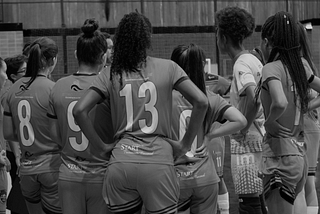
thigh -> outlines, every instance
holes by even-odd
[[[137,175],[139,174],[139,170],[140,164],[124,163],[114,163],[109,165],[106,171],[102,191],[103,197],[108,207],[109,211],[116,213],[125,212],[130,213],[134,213],[141,208],[142,204],[142,200],[139,193],[137,189]]]
[[[30,203],[39,203],[41,200],[41,185],[38,181],[37,179],[37,175],[21,175],[20,178],[20,184],[22,195],[24,196],[25,200],[29,202]]]
[[[219,186],[218,188],[218,183],[214,184],[201,187],[194,188],[194,194],[192,195],[190,207],[190,214],[210,214],[217,213],[217,205]]]
[[[140,164],[138,174],[139,172],[139,179],[138,190],[140,194],[143,201],[145,207],[147,211],[154,214],[161,213],[176,213],[179,196],[179,183],[176,172],[174,166],[170,165],[154,164]]]
[[[86,201],[85,197],[86,195],[85,191],[85,187],[82,183],[60,180],[58,181],[58,185],[59,195],[60,199],[63,213],[72,214],[86,214]]]
[[[87,214],[110,214],[112,213],[108,211],[107,206],[102,196],[102,191],[103,184],[101,183],[87,183],[86,186],[86,196],[87,194],[86,200]]]
[[[59,172],[52,172],[48,173],[42,173],[38,175],[39,177],[38,179],[41,184],[41,200],[43,208],[46,212],[55,213],[62,213],[60,199],[59,200],[58,187],[58,182]]]
[[[188,188],[184,189],[180,189],[180,193],[178,203],[178,209],[179,213],[182,212],[183,212],[189,209],[190,207],[191,202],[191,198],[193,194],[193,188]]]

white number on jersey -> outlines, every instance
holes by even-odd
[[[158,112],[156,108],[155,109],[155,105],[157,101],[157,92],[154,83],[150,82],[146,82],[140,85],[138,92],[138,98],[145,98],[146,96],[146,91],[150,91],[150,100],[149,102],[145,104],[145,111],[150,112],[152,117],[150,126],[147,126],[147,124],[146,119],[140,119],[139,122],[139,126],[142,132],[146,133],[147,134],[153,133],[156,129],[158,125]],[[125,97],[127,121],[126,128],[124,128],[128,131],[132,131],[133,121],[133,103],[132,86],[131,84],[127,84],[120,92],[120,96]]]
[[[31,116],[31,108],[30,103],[26,100],[21,100],[18,105],[18,117],[20,122],[19,127],[21,141],[24,146],[30,146],[34,143],[35,139],[34,129],[33,128],[31,122],[30,124]],[[24,134],[24,130],[28,131],[27,132],[27,135]],[[23,109],[25,112],[25,114],[23,114]]]
[[[192,110],[185,110],[181,112],[179,119],[179,140],[181,141],[186,132],[187,128],[187,119],[191,117]],[[197,136],[196,136],[191,146],[191,148],[189,152],[188,151],[187,156],[193,156],[197,147]]]
[[[74,101],[69,104],[67,114],[67,118],[68,124],[71,130],[75,132],[81,133],[81,142],[79,143],[78,144],[77,139],[74,135],[74,137],[69,136],[69,142],[72,148],[79,152],[83,151],[87,149],[89,143],[88,140],[81,130],[80,128],[75,122],[72,112],[74,107],[77,102],[78,101]]]

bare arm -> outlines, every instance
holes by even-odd
[[[287,99],[285,95],[280,81],[278,80],[271,80],[268,82],[268,86],[272,102],[270,106],[270,109],[268,117],[266,119],[265,124],[271,123],[275,121],[283,114],[287,107],[288,103]]]
[[[203,121],[207,111],[208,105],[208,100],[204,93],[190,80],[185,80],[176,86],[176,88],[193,106],[193,107],[190,119],[189,125],[183,138],[180,143],[180,147],[179,151],[174,156],[179,157],[183,155],[188,151],[189,151],[194,139],[197,134],[198,131],[202,126]]]
[[[92,90],[89,89],[86,93],[77,103],[74,107],[73,111],[73,115],[78,125],[80,126],[81,130],[92,144],[94,146],[103,153],[104,153],[108,152],[112,150],[114,146],[114,144],[104,144],[104,143],[99,136],[95,130],[93,125],[89,117],[89,113],[98,102],[100,101],[101,97],[96,91]]]
[[[318,96],[318,97],[314,99],[309,102],[308,110],[310,111],[315,109],[319,107],[320,107],[320,96]],[[315,76],[313,81],[310,84],[309,82],[310,87],[316,91],[320,94],[320,78],[316,76]]]
[[[63,146],[62,143],[61,134],[59,128],[58,120],[57,119],[49,118],[49,125],[50,135],[53,140],[58,144],[61,146]]]
[[[210,139],[217,138],[215,137],[225,136],[231,134],[232,134],[245,127],[246,127],[247,123],[247,121],[243,114],[236,108],[234,107],[229,107],[225,112],[223,118],[229,121],[225,123],[220,126],[219,128],[211,129],[210,132],[206,137],[207,137]]]
[[[242,133],[246,133],[252,124],[259,110],[260,106],[261,105],[260,100],[255,101],[255,94],[254,89],[255,91],[255,86],[249,86],[245,89],[245,93],[247,97],[247,105],[245,109],[246,110],[243,114],[245,117],[247,121],[247,125],[241,130]]]
[[[4,138],[8,141],[14,141],[18,142],[18,137],[16,133],[16,130],[15,130],[13,122],[12,117],[4,115],[3,120],[3,121],[5,125],[3,127],[3,132]]]

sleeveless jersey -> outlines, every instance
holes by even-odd
[[[7,94],[7,102],[5,106],[5,116],[11,116],[17,133],[22,153],[20,172],[23,175],[29,175],[50,172],[57,172],[61,163],[60,158],[60,150],[58,144],[51,139],[49,131],[49,122],[46,115],[49,104],[49,95],[54,83],[44,76],[38,76],[27,89],[25,84],[31,77],[23,77],[13,84]]]
[[[102,97],[110,99],[112,120],[115,133],[115,138],[118,142],[112,152],[111,162],[121,161],[122,162],[128,162],[173,164],[172,148],[165,138],[171,138],[171,127],[172,95],[173,87],[188,78],[184,71],[173,61],[151,57],[147,57],[145,67],[138,72],[133,73],[122,73],[122,84],[119,76],[114,76],[112,82],[110,80],[110,73],[106,72],[101,72],[94,83],[92,89],[97,91]]]
[[[176,166],[177,171],[180,181],[180,188],[184,189],[202,186],[217,183],[219,180],[211,155],[208,156],[193,164],[182,164]],[[172,127],[173,139],[176,140],[181,140],[186,132],[192,111],[192,106],[179,92],[175,91],[173,93]],[[230,106],[223,98],[216,94],[207,90],[207,94],[209,102],[209,106],[206,119],[207,119],[206,123],[210,126],[216,121],[221,123],[223,118],[224,113]],[[201,146],[205,139],[203,128],[198,133],[191,147],[190,155],[194,154],[195,149]]]
[[[77,102],[86,92],[93,82],[97,75],[93,74],[75,74],[59,79],[53,88],[50,95],[50,107],[47,115],[51,118],[58,120],[59,128],[63,146],[61,155],[62,161],[60,169],[59,179],[72,181],[97,183],[97,182],[101,183],[103,179],[105,170],[108,162],[105,157],[100,156],[96,148],[92,146],[80,128],[76,123],[72,114],[73,108]],[[93,123],[96,116],[95,108],[89,112]],[[105,130],[107,134],[109,130]],[[107,120],[107,118],[100,118]]]

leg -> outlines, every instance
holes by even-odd
[[[90,214],[110,214],[112,213],[108,211],[107,206],[102,196],[102,192],[101,191],[103,186],[102,182],[101,184],[97,183],[87,183],[85,184],[87,198],[86,196],[87,212],[85,213]],[[140,212],[141,211],[137,212],[140,213]]]
[[[223,177],[220,178],[219,187],[218,203],[218,207],[220,214],[229,214],[229,196],[227,188],[225,183]]]
[[[37,175],[21,175],[20,180],[22,195],[24,196],[26,203],[27,208],[29,213],[32,214],[44,214],[44,212],[42,208],[41,197],[40,188],[40,184],[37,180]]]
[[[85,187],[82,183],[69,181],[59,180],[58,183],[59,196],[63,213],[72,214],[86,214],[86,201],[85,197],[86,193],[85,191]],[[101,197],[102,199],[102,194]]]
[[[293,212],[293,205],[285,200],[281,197],[278,189],[275,189],[271,191],[269,196],[267,197],[266,202],[268,208],[268,212],[271,214],[292,214]]]
[[[307,206],[305,198],[305,193],[304,189],[299,193],[298,194],[294,202],[294,214],[308,213],[307,212]]]
[[[38,179],[41,184],[41,197],[42,207],[45,212],[50,214],[53,213],[59,214],[62,213],[61,204],[58,191],[58,184],[59,172],[53,172],[49,173],[43,173],[38,175]]]

